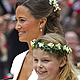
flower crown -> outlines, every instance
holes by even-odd
[[[58,2],[55,0],[49,0],[49,4],[53,6],[55,8],[54,11],[54,12],[58,10],[61,10],[61,8],[59,8]]]
[[[31,42],[32,50],[34,48],[38,49],[37,48],[43,49],[42,50],[50,52],[52,55],[53,52],[57,54],[62,53],[60,54],[64,55],[72,53],[72,51],[70,47],[66,45],[63,45],[63,47],[60,43],[56,44],[50,43],[41,42],[43,43],[39,42],[39,39],[35,40],[35,39],[32,41]]]

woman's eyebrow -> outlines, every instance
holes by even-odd
[[[19,17],[19,19],[23,19],[21,18],[27,19],[24,17]]]

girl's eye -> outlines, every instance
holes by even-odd
[[[38,61],[38,59],[34,59],[34,61]]]
[[[45,62],[49,62],[49,60],[42,60]]]

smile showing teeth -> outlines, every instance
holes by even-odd
[[[41,72],[42,71],[38,71],[38,74],[41,75],[45,74],[47,71]]]
[[[44,72],[40,72],[38,73],[42,73]]]
[[[23,34],[25,32],[19,32],[19,35]]]

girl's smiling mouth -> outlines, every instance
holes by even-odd
[[[36,72],[40,75],[43,75],[48,72],[46,71],[38,71]]]

